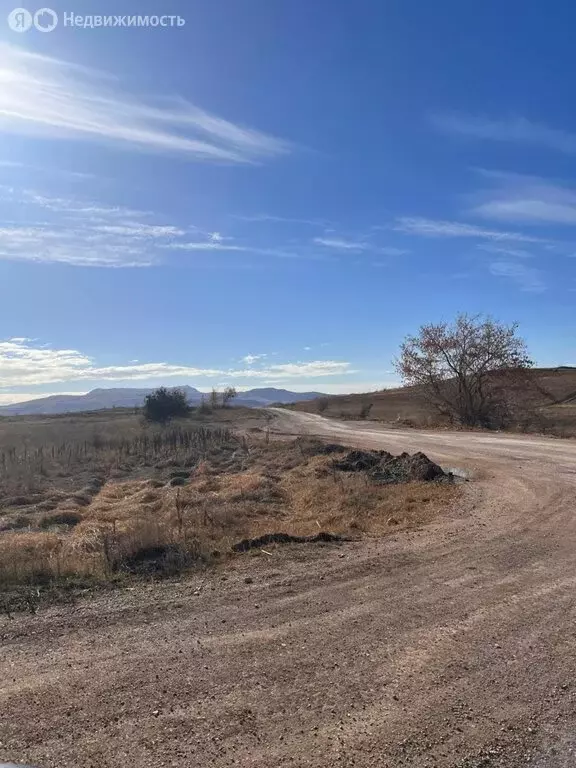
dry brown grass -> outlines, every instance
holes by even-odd
[[[0,415],[0,458],[2,453],[14,450],[21,456],[31,456],[39,449],[43,449],[46,454],[53,447],[104,444],[116,443],[121,440],[129,441],[147,434],[151,435],[161,430],[159,427],[144,422],[141,413],[136,409],[114,409],[74,414],[47,415],[26,417],[21,416],[5,417]],[[204,413],[197,409],[192,411],[188,418],[175,422],[182,426],[216,428],[258,428],[265,424],[265,416],[262,410],[245,408],[230,408]]]
[[[325,457],[316,457],[308,464],[289,473],[282,484],[291,500],[292,521],[296,533],[308,534],[317,533],[319,528],[349,535],[355,532],[378,536],[400,528],[408,528],[428,522],[456,498],[458,491],[455,487],[434,483],[416,482],[394,485],[372,485],[364,474],[332,473]]]
[[[191,470],[207,459],[212,461],[229,460],[243,443],[226,429],[209,429],[184,423],[163,429],[143,427],[115,432],[106,438],[100,433],[89,439],[66,439],[57,443],[5,445],[0,451],[0,585],[26,582],[34,584],[76,575],[88,575],[99,578],[109,576],[125,558],[154,541],[158,545],[172,544],[174,536],[162,508],[167,500],[154,493],[154,486],[173,488],[172,483],[185,481]],[[124,519],[132,521],[121,528]]]
[[[323,416],[345,420],[370,420],[388,422],[396,422],[409,425],[427,426],[435,424],[438,420],[437,415],[421,397],[417,389],[412,387],[391,389],[363,394],[337,395],[310,401],[304,401],[289,407],[311,413],[319,413]]]
[[[291,407],[295,409],[343,420],[374,420],[405,427],[429,428],[442,427],[453,427],[447,418],[440,416],[423,397],[418,387],[401,387],[372,393],[334,396],[298,403]],[[516,431],[546,434],[562,437],[576,437],[576,368],[563,368],[541,369],[535,368],[530,373],[530,384],[524,394],[520,393],[520,410],[525,410],[525,417],[511,428]]]
[[[160,469],[149,466],[143,479],[141,466],[132,469],[128,478],[112,477],[80,494],[59,496],[53,488],[27,510],[28,527],[0,532],[0,585],[39,584],[79,577],[107,580],[119,573],[175,573],[191,566],[203,565],[228,555],[237,541],[275,532],[309,536],[323,530],[346,535],[378,535],[427,522],[455,498],[458,491],[453,486],[430,483],[412,483],[401,486],[371,484],[363,474],[343,475],[332,470],[332,456],[316,455],[319,447],[310,441],[274,442],[251,438],[250,444],[222,433],[217,444],[211,444],[188,462],[163,459]],[[57,505],[49,514],[37,509],[52,498]]]

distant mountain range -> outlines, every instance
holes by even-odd
[[[121,407],[141,407],[146,396],[154,390],[150,388],[102,388],[93,390],[83,395],[56,395],[6,406],[0,407],[0,416],[21,415],[42,415],[79,412]],[[268,388],[260,388],[238,393],[232,404],[237,406],[252,407],[265,407],[274,403],[290,403],[310,400],[323,396],[322,393],[314,392],[296,393],[284,389]],[[191,386],[178,387],[184,390],[191,405],[197,405],[201,402],[203,393]]]

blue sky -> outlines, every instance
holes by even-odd
[[[576,116],[572,95],[576,9],[567,3],[551,12],[539,4],[485,2],[476,6],[450,0],[438,4],[400,0],[336,0],[86,1],[81,5],[51,0],[61,22],[53,32],[13,32],[5,21],[14,3],[0,3],[0,402],[53,392],[82,392],[95,387],[189,383],[204,389],[231,383],[240,387],[271,386],[336,392],[369,390],[396,382],[391,363],[403,337],[424,322],[449,319],[459,311],[490,313],[504,321],[518,321],[538,364],[575,364]],[[64,28],[63,13],[93,14],[177,14],[187,21],[181,28]]]

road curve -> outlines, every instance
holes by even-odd
[[[569,483],[576,483],[576,441],[533,436],[480,432],[386,428],[375,422],[338,421],[313,414],[271,407],[268,411],[274,416],[274,427],[276,431],[291,434],[308,434],[329,438],[347,445],[404,450],[419,450],[429,452],[442,461],[478,462],[506,462],[506,471],[516,471],[518,462],[540,461],[551,462]],[[513,470],[507,463],[512,462]]]
[[[273,412],[272,430],[296,434],[317,434],[349,445],[424,452],[445,466],[458,465],[474,473],[460,508],[422,529],[337,547],[277,550],[269,556],[238,558],[230,571],[200,581],[142,587],[81,602],[75,609],[50,609],[36,616],[0,617],[0,758],[52,768],[138,766],[291,768],[395,768],[399,766],[449,768],[574,766],[576,735],[576,442],[531,437],[386,429],[370,424],[343,423],[281,409]]]
[[[475,738],[482,730],[491,731],[495,746],[478,758],[478,764],[527,765],[576,766],[576,714],[573,710],[576,697],[576,441],[517,435],[387,428],[368,422],[342,422],[311,414],[275,409],[275,428],[288,433],[315,435],[351,446],[413,452],[419,449],[444,466],[458,466],[473,476],[467,493],[472,507],[461,519],[445,520],[417,537],[395,542],[395,549],[414,559],[413,582],[394,594],[395,611],[410,619],[425,605],[428,622],[421,613],[421,647],[405,649],[412,662],[418,657],[413,673],[422,710],[415,707],[424,721],[439,707],[434,728],[441,731],[440,714],[454,726],[453,712],[465,712],[462,730]],[[452,754],[431,750],[430,765],[458,765],[459,749]],[[411,761],[406,748],[407,764],[428,765],[421,756]],[[527,734],[531,743],[523,756],[519,745]],[[381,575],[382,588],[390,577]],[[434,741],[432,730],[426,736]]]

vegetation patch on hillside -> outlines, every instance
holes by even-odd
[[[459,429],[463,427],[446,416],[438,413],[431,405],[419,386],[406,386],[362,394],[338,395],[295,404],[289,408],[346,421],[376,421],[402,428],[442,428]],[[556,368],[536,368],[526,371],[524,387],[515,389],[514,395],[518,400],[518,409],[520,413],[517,418],[507,425],[507,430],[523,433],[534,433],[567,438],[576,436],[576,368],[560,367]]]

